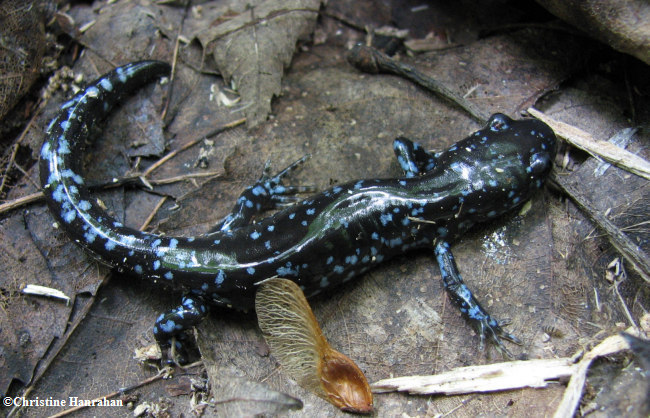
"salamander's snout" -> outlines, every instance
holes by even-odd
[[[556,137],[553,131],[548,125],[541,121],[537,120],[526,120],[529,129],[528,133],[532,141],[529,162],[529,167],[531,174],[536,177],[545,177],[551,170],[556,153]]]
[[[537,176],[545,176],[549,172],[552,167],[552,158],[548,152],[539,152],[531,155],[529,163],[529,168],[532,175]]]

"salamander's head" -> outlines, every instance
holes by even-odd
[[[486,125],[480,132],[487,133],[489,138],[489,148],[494,166],[494,175],[499,187],[492,190],[494,198],[504,199],[503,205],[506,210],[517,206],[528,199],[536,190],[542,187],[552,168],[556,152],[556,136],[550,127],[541,121],[534,119],[514,120],[503,114],[498,113],[491,116]]]
[[[520,162],[525,166],[529,181],[539,188],[550,172],[556,152],[556,137],[551,128],[543,122],[536,119],[514,120],[503,114],[497,113],[490,117],[482,131],[489,131],[495,138],[492,146],[502,146],[505,151],[509,150],[520,154],[521,158]]]
[[[466,206],[473,221],[484,221],[504,213],[524,203],[537,189],[541,188],[551,170],[556,150],[556,139],[552,130],[544,123],[534,119],[514,120],[503,114],[493,114],[482,129],[473,133],[467,138],[453,146],[440,156],[445,161],[441,165],[449,168],[463,178],[464,190],[459,192],[465,197]]]

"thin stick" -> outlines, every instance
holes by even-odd
[[[458,94],[448,88],[438,81],[428,76],[411,66],[400,62],[393,59],[387,55],[371,47],[361,44],[357,44],[350,52],[348,56],[348,61],[359,70],[373,74],[380,73],[385,73],[397,75],[405,78],[444,99],[461,108],[477,121],[482,124],[488,120],[488,116],[479,108]]]
[[[245,122],[246,118],[242,118],[226,124],[217,128],[206,135],[192,141],[186,144],[180,148],[172,151],[167,154],[161,158],[141,174],[145,177],[147,176],[156,169],[179,153],[190,148],[204,140],[208,138],[216,135],[226,130],[240,125]]]
[[[527,112],[539,119],[551,127],[556,134],[572,145],[587,152],[597,158],[603,159],[625,170],[649,180],[650,180],[650,162],[626,150],[606,141],[598,141],[590,134],[576,127],[554,119],[543,113],[533,108],[528,108]]]
[[[13,210],[32,203],[37,202],[43,199],[43,192],[39,191],[10,201],[2,204],[0,204],[0,214]]]
[[[167,199],[167,196],[163,196],[158,202],[157,204],[149,215],[139,229],[141,231],[143,231],[148,227],[156,213],[158,212],[164,203]]]
[[[631,265],[634,269],[646,282],[650,283],[650,257],[644,252],[617,227],[604,216],[599,213],[583,196],[579,191],[563,178],[552,172],[550,178],[553,183],[561,192],[569,197],[578,207],[582,211],[600,228],[605,231],[608,239],[615,248]]]
[[[21,143],[32,126],[36,117],[40,114],[41,107],[40,104],[30,119],[27,125],[23,130],[13,146],[13,150],[6,167],[5,172],[0,181],[0,195],[4,189],[6,182],[7,177],[12,165],[14,164],[16,155],[18,150],[18,145]]]
[[[40,191],[10,201],[2,204],[0,204],[0,214],[40,201],[44,198],[43,193]],[[162,185],[171,184],[177,182],[186,181],[195,178],[218,177],[222,173],[214,171],[209,172],[200,173],[191,173],[183,175],[160,179],[149,180],[149,183],[153,185]],[[116,187],[130,182],[141,181],[141,174],[137,174],[121,178],[96,186],[91,186],[91,189],[107,189]]]
[[[98,402],[116,397],[128,391],[136,389],[143,386],[161,379],[166,376],[166,370],[163,369],[157,374],[140,382],[137,384],[127,388],[123,388],[106,395],[93,399],[90,403]],[[89,407],[91,405],[82,405],[67,409],[56,414],[50,416],[50,418],[55,418],[62,417],[68,415],[73,412]]]

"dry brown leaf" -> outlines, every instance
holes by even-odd
[[[537,2],[555,15],[594,37],[616,49],[634,56],[650,65],[650,26],[648,22],[650,15],[650,4],[645,0],[612,1],[608,0],[537,0]]]
[[[312,31],[318,15],[320,0],[267,0],[216,26],[201,32],[196,36],[206,51],[213,54],[216,64],[225,80],[232,82],[241,95],[248,128],[255,127],[266,119],[271,110],[271,99],[280,93],[283,70],[289,66],[297,41],[309,35]]]

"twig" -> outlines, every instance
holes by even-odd
[[[164,185],[193,179],[198,178],[213,177],[217,177],[221,175],[221,172],[211,171],[210,172],[200,173],[193,173],[156,180],[150,180],[149,182],[153,185]]]
[[[4,173],[1,180],[0,181],[0,194],[1,194],[3,190],[10,171],[14,161],[15,161],[15,157],[17,153],[19,141],[13,145],[13,147],[12,152],[7,163]]]
[[[553,172],[552,171],[550,179],[553,183],[561,192],[569,197],[578,207],[582,211],[600,228],[606,232],[608,240],[614,247],[631,265],[634,269],[646,282],[650,283],[650,257],[644,252],[617,227],[604,216],[599,213],[583,196],[581,192],[579,191],[567,181]]]
[[[186,144],[180,148],[172,151],[167,154],[161,158],[155,163],[146,170],[141,175],[145,177],[170,159],[177,155],[179,153],[190,148],[204,140],[211,137],[219,134],[227,129],[235,127],[242,124],[246,121],[245,117],[232,122],[228,123],[217,128],[205,135]]]
[[[127,388],[122,388],[109,394],[102,396],[93,399],[91,403],[95,402],[99,402],[106,399],[110,399],[123,394],[127,392],[164,378],[167,374],[165,368],[157,374],[140,382],[139,383]],[[65,410],[51,416],[49,418],[55,418],[62,417],[68,415],[73,412],[89,407],[89,405],[83,405],[70,408]]]
[[[175,39],[172,62],[172,66],[170,74],[170,87],[168,96],[163,110],[161,114],[161,119],[164,120],[166,119],[169,108],[171,101],[171,97],[174,85],[173,82],[175,78],[177,61],[178,59],[178,53],[180,45],[180,38],[184,25],[191,2],[187,2],[181,19],[181,23],[178,27],[177,33]]]
[[[39,106],[30,119],[27,125],[23,130],[20,136],[13,145],[13,149],[3,176],[0,182],[0,196],[3,191],[6,184],[7,178],[11,168],[15,161],[15,159],[18,149],[19,144],[21,143],[32,126],[36,117],[40,114],[41,106]]]
[[[626,303],[619,290],[619,285],[626,279],[627,275],[623,266],[622,260],[620,263],[622,271],[621,270],[620,280],[615,279],[613,285],[614,291],[619,300],[620,303],[628,320],[633,327],[638,329],[638,325],[633,318]]]
[[[428,76],[411,66],[400,62],[393,59],[387,55],[371,47],[361,44],[357,44],[352,49],[348,55],[348,62],[360,70],[371,74],[382,73],[394,74],[405,78],[459,107],[465,111],[473,118],[482,124],[488,120],[488,116],[480,109],[436,80]]]
[[[24,178],[36,188],[38,189],[40,187],[29,175],[25,169],[24,169],[18,164],[14,161],[14,167],[23,174]]]
[[[556,134],[572,145],[587,152],[596,158],[603,159],[625,170],[649,180],[650,180],[650,162],[624,149],[605,141],[598,141],[588,133],[574,126],[558,121],[539,111],[533,108],[528,108],[527,112],[533,116],[541,120],[551,127]]]
[[[166,200],[167,200],[167,196],[163,196],[159,201],[152,211],[143,223],[139,229],[140,231],[144,231],[148,226],[157,212],[158,212]]]
[[[395,391],[407,392],[411,394],[463,394],[477,392],[488,392],[508,390],[526,387],[543,388],[555,381],[573,374],[575,366],[570,358],[561,358],[557,359],[537,359],[521,361],[514,361],[484,365],[461,367],[435,375],[423,376],[408,376],[384,379],[370,385],[374,393],[383,393]]]
[[[0,215],[4,213],[42,200],[44,196],[42,192],[40,191],[13,200],[2,204],[0,204]],[[222,174],[220,172],[210,171],[212,172],[198,173],[191,173],[167,178],[150,180],[148,182],[153,185],[162,185],[189,180],[195,178],[216,177]],[[136,174],[120,178],[113,181],[89,187],[91,189],[110,189],[122,185],[135,182],[142,182],[142,174]]]
[[[599,357],[610,355],[626,349],[631,349],[626,340],[621,335],[615,335],[607,338],[587,353],[584,356],[577,365],[564,393],[563,399],[554,414],[554,418],[567,417],[573,416],[579,404],[586,379],[587,372],[593,360]],[[635,336],[639,336],[638,330],[628,329],[627,332]]]
[[[39,191],[10,201],[2,204],[0,204],[0,214],[2,214],[29,204],[42,200],[43,196],[43,193]]]

